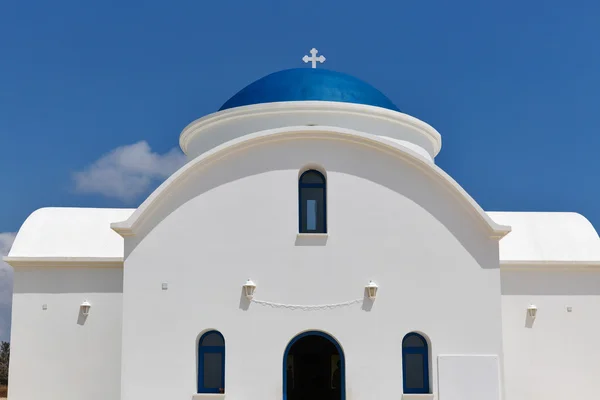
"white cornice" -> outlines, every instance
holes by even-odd
[[[22,267],[77,267],[100,268],[123,268],[123,257],[117,257],[113,258],[109,257],[100,257],[96,258],[92,257],[11,257],[7,256],[3,257],[3,261],[15,268]]]
[[[463,204],[486,228],[490,237],[496,239],[500,239],[510,232],[510,227],[498,224],[491,219],[460,185],[445,172],[426,158],[407,148],[376,136],[353,130],[336,127],[322,126],[309,127],[305,126],[293,126],[284,128],[274,129],[254,133],[232,140],[214,148],[189,162],[160,185],[138,208],[126,221],[111,224],[112,229],[123,236],[135,235],[140,226],[159,204],[165,199],[169,197],[169,193],[195,169],[204,167],[218,159],[249,147],[263,143],[283,140],[316,139],[348,141],[355,144],[367,146],[403,159],[423,170],[447,188],[460,200]]]
[[[429,141],[433,150],[432,158],[436,156],[441,149],[441,135],[432,127],[428,124],[407,114],[375,106],[341,102],[319,101],[293,101],[291,102],[280,102],[257,104],[233,108],[210,114],[194,121],[184,128],[180,136],[180,146],[183,152],[187,154],[190,142],[194,138],[220,125],[226,125],[241,119],[249,120],[259,117],[272,117],[281,116],[292,117],[299,114],[314,116],[321,115],[335,116],[346,120],[349,116],[358,117],[362,120],[381,121],[396,127],[405,126],[418,133]],[[276,118],[270,118],[260,130],[265,130],[279,127]],[[343,128],[356,129],[356,126],[342,126]],[[300,125],[298,121],[289,125]],[[247,134],[253,132],[244,132],[241,134]]]
[[[600,270],[600,260],[500,260],[500,266],[502,270],[519,271],[575,271],[596,270]]]
[[[122,257],[110,258],[74,257],[11,257],[5,256],[3,261],[15,268],[22,267],[76,267],[99,268],[123,268],[124,261]],[[588,270],[592,271],[596,271],[600,270],[600,260],[579,261],[567,260],[500,260],[500,266],[502,270],[517,271],[584,271]]]

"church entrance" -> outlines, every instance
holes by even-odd
[[[345,400],[344,358],[343,352],[337,341],[330,336],[322,332],[315,331],[302,333],[293,339],[286,349],[284,357],[284,400]]]

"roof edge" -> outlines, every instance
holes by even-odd
[[[514,271],[537,271],[541,272],[548,271],[579,271],[600,270],[600,260],[500,260],[500,264],[501,270]]]
[[[6,256],[1,259],[14,268],[25,267],[77,267],[100,268],[122,268],[124,261],[123,257],[14,257]]]

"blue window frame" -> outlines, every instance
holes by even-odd
[[[220,332],[212,330],[202,335],[199,341],[198,352],[198,393],[224,393],[225,383],[225,342],[223,336]]]
[[[427,342],[423,336],[413,332],[406,335],[402,342],[403,386],[403,390],[405,394],[417,394],[430,393],[429,380],[429,352]]]
[[[326,181],[324,175],[315,170],[308,170],[301,175],[299,181],[299,233],[327,233],[326,218]]]

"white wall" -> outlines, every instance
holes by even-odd
[[[488,238],[481,225],[456,198],[409,163],[370,148],[339,141],[306,139],[259,145],[197,170],[178,191],[171,193],[167,204],[154,210],[147,231],[126,239],[122,377],[122,400],[189,399],[196,390],[196,347],[199,334],[212,328],[222,331],[226,341],[226,396],[232,399],[276,400],[282,398],[282,358],[286,345],[299,332],[314,329],[326,331],[338,339],[346,355],[347,399],[399,399],[402,391],[401,368],[401,339],[406,333],[416,330],[428,334],[432,342],[432,382],[437,392],[436,360],[438,354],[502,354],[498,243]],[[297,238],[297,181],[299,169],[309,163],[322,164],[328,176],[328,215],[329,237],[324,241]],[[364,286],[371,278],[380,285],[380,292],[372,308],[368,302],[329,310],[306,311],[247,304],[240,287],[248,277],[257,283],[256,299],[292,304],[336,303],[363,297]],[[160,290],[163,282],[168,282],[168,290]]]
[[[600,385],[600,318],[600,271],[503,271],[501,272],[502,286],[502,305],[504,340],[506,400],[540,400],[595,399],[599,397]],[[538,308],[537,317],[533,321],[526,317],[526,307],[534,303]],[[566,307],[573,307],[569,313]]]
[[[122,298],[122,284],[123,270],[119,268],[28,268],[20,267],[15,269],[14,284],[9,396],[10,400],[30,400],[34,399],[55,400],[107,400],[119,399],[120,381]],[[84,318],[80,313],[80,304],[87,299],[92,305],[89,316]],[[44,303],[48,309],[43,310]]]

